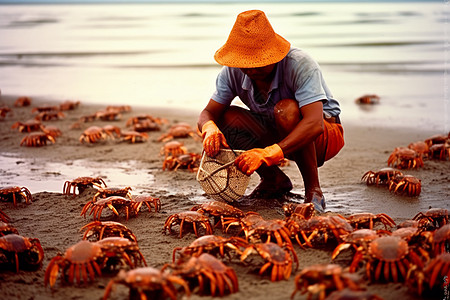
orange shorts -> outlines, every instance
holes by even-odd
[[[330,123],[324,119],[324,132],[315,140],[315,144],[317,159],[318,166],[321,166],[326,161],[332,158],[337,155],[339,151],[343,148],[344,144],[344,133],[342,125],[337,123]]]

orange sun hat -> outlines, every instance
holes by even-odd
[[[255,68],[262,67],[279,62],[286,56],[290,48],[290,44],[286,39],[275,33],[264,12],[259,10],[252,10],[243,12],[238,15],[235,23],[226,42],[221,48],[217,50],[214,56],[215,60],[221,65],[238,68]]]

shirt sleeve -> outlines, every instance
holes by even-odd
[[[296,83],[295,98],[299,103],[299,107],[301,107],[318,101],[327,100],[327,95],[322,85],[322,77],[321,73],[318,68],[313,69],[304,76],[299,76]]]
[[[228,67],[223,67],[216,79],[216,89],[211,98],[212,99],[217,102],[221,104],[228,105],[230,105],[232,101],[236,96],[236,94],[233,90],[231,82],[231,75],[230,71]]]

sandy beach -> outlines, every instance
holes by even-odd
[[[1,160],[0,186],[27,186],[27,181],[40,188],[30,188],[33,199],[31,205],[21,201],[15,208],[11,202],[0,202],[0,209],[10,217],[11,223],[23,236],[38,238],[42,245],[45,255],[42,267],[35,271],[0,271],[0,293],[3,299],[101,299],[107,284],[114,274],[104,274],[91,284],[66,286],[58,279],[54,288],[44,287],[44,275],[47,265],[54,256],[81,240],[80,228],[93,220],[92,216],[85,218],[79,215],[84,205],[91,200],[97,190],[89,189],[74,197],[68,197],[62,193],[64,182],[83,176],[101,176],[109,186],[130,186],[132,195],[144,194],[159,198],[163,208],[158,212],[149,212],[145,208],[137,215],[126,220],[124,216],[116,217],[105,208],[101,220],[109,220],[123,223],[135,233],[139,246],[149,266],[159,268],[172,261],[172,252],[175,247],[186,246],[196,238],[193,232],[188,232],[179,239],[177,226],[172,234],[165,234],[163,229],[164,223],[169,215],[189,209],[196,204],[209,200],[195,179],[195,173],[188,170],[162,171],[163,157],[159,154],[163,143],[156,141],[173,123],[186,122],[195,127],[198,112],[176,110],[133,107],[131,111],[122,113],[120,120],[110,121],[97,120],[80,124],[79,129],[70,129],[82,116],[88,116],[106,107],[98,105],[88,105],[82,101],[77,109],[64,111],[65,118],[42,123],[58,127],[63,133],[54,143],[41,147],[29,147],[19,146],[25,134],[10,127],[17,121],[23,122],[34,117],[32,108],[47,105],[59,105],[64,100],[32,98],[31,107],[14,107],[13,103],[19,95],[1,95],[0,106],[6,105],[13,110],[0,120],[1,128],[0,154]],[[428,130],[368,126],[346,123],[343,118],[346,145],[337,156],[320,168],[320,179],[327,202],[327,213],[346,216],[355,212],[385,213],[392,217],[397,224],[431,208],[450,208],[450,161],[426,160],[423,168],[403,171],[422,180],[422,191],[419,197],[409,197],[396,195],[381,187],[369,187],[361,182],[361,175],[370,170],[376,171],[387,166],[387,159],[395,147],[406,146],[410,143],[424,140],[434,135],[447,133]],[[223,261],[235,270],[239,281],[239,292],[225,297],[225,299],[288,299],[294,290],[294,277],[303,268],[320,263],[331,263],[331,253],[334,248],[302,249],[296,244],[295,249],[299,259],[299,270],[293,272],[290,279],[272,283],[269,277],[257,275],[258,266],[241,263],[237,260]],[[168,120],[168,124],[161,125],[161,131],[149,132],[149,139],[145,142],[132,144],[111,139],[95,144],[81,144],[79,138],[84,129],[92,125],[103,126],[113,124],[125,131],[127,119],[142,114],[148,114]],[[372,283],[365,280],[363,270],[357,273],[361,276],[368,291],[375,293],[384,299],[422,299],[414,289],[404,283]],[[249,207],[241,207],[245,211],[256,211],[268,219],[284,219],[281,202],[262,200]],[[292,162],[284,168],[294,184],[294,191],[303,194],[303,183],[296,166]],[[176,139],[182,141],[189,152],[201,153],[201,142],[192,138]],[[127,299],[129,289],[119,284],[109,299]],[[258,184],[257,175],[252,175],[247,194]],[[336,262],[347,267],[351,257],[343,257]],[[210,299],[211,297],[192,294],[190,299]],[[138,172],[130,184],[126,177],[132,172]],[[102,168],[113,169],[109,176],[102,175]],[[306,299],[307,295],[296,294],[295,299]],[[50,185],[50,181],[59,183],[59,190]],[[84,173],[82,168],[70,168],[78,165],[85,166]],[[126,167],[114,169],[118,163]],[[217,228],[214,234],[223,235]],[[186,298],[180,293],[179,298]]]

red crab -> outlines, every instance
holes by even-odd
[[[199,286],[199,294],[208,294],[212,296],[223,296],[228,293],[234,293],[239,291],[238,279],[234,270],[224,264],[219,260],[213,256],[207,253],[203,253],[198,257],[193,256],[186,260],[179,260],[175,263],[170,265],[166,264],[162,269],[171,268],[172,270],[172,274],[181,277],[192,284],[194,286]]]
[[[9,222],[10,218],[8,215],[1,210],[0,211],[0,220],[4,222]]]
[[[283,209],[285,217],[288,218],[293,214],[297,214],[302,215],[305,219],[309,219],[314,216],[315,211],[314,206],[312,203],[289,203],[291,204],[287,204],[283,205]]]
[[[134,204],[136,211],[139,211],[141,206],[144,204],[147,206],[149,212],[153,211],[152,210],[152,204],[156,213],[157,212],[161,210],[161,203],[159,198],[156,198],[149,195],[135,195],[131,197]]]
[[[171,140],[175,138],[185,138],[190,136],[191,137],[197,140],[199,139],[199,136],[189,124],[181,123],[180,124],[176,124],[172,126],[166,134],[161,135],[158,139],[158,141],[166,142]]]
[[[14,105],[16,107],[22,107],[29,106],[31,104],[32,100],[30,97],[22,96],[24,97],[20,97],[15,100]]]
[[[369,213],[356,213],[347,217],[348,222],[349,220],[350,225],[354,226],[356,229],[359,228],[366,228],[373,229],[374,227],[374,223],[378,221],[382,223],[386,230],[389,226],[391,228],[395,226],[396,226],[396,224],[392,218],[388,215],[384,213],[377,214]]]
[[[192,242],[189,246],[183,247],[178,247],[173,250],[173,262],[175,262],[176,254],[178,253],[182,256],[198,256],[204,253],[209,253],[213,255],[219,254],[222,258],[223,257],[233,251],[239,254],[242,254],[242,249],[248,247],[249,243],[245,240],[239,237],[233,237],[227,238],[219,236],[213,235],[206,235],[198,238]]]
[[[378,186],[379,185],[387,186],[392,178],[396,176],[397,175],[403,175],[401,172],[392,168],[388,167],[389,168],[383,168],[376,172],[370,171],[366,172],[362,177],[361,180],[365,182],[366,182],[367,185],[374,185]]]
[[[45,272],[44,281],[46,287],[49,283],[51,288],[53,287],[60,272],[62,273],[61,280],[70,284],[76,279],[78,284],[83,280],[86,284],[89,280],[94,281],[96,275],[102,276],[101,267],[103,262],[104,254],[100,245],[87,241],[83,240],[67,249],[64,255],[58,255],[53,258],[48,265]]]
[[[428,144],[423,141],[416,141],[418,142],[410,143],[407,147],[415,151],[425,159],[427,159],[429,156],[429,148]]]
[[[102,140],[105,140],[107,136],[103,128],[96,126],[91,126],[86,129],[81,135],[79,139],[80,143],[96,143]]]
[[[201,158],[201,155],[196,153],[186,153],[188,154],[183,154],[176,156],[170,156],[166,157],[163,163],[162,169],[164,170],[166,169],[176,171],[180,168],[183,169],[187,169],[193,172],[195,172],[198,170]]]
[[[413,217],[413,220],[415,220],[419,221],[419,226],[424,227],[429,227],[438,228],[448,223],[448,211],[447,209],[439,208],[432,208],[424,212],[420,212]]]
[[[53,126],[47,125],[49,126],[42,126],[41,128],[43,132],[53,137],[54,138],[56,138],[62,135],[62,133],[60,129],[54,126]]]
[[[0,188],[0,199],[4,201],[8,201],[12,200],[14,206],[17,206],[17,202],[22,199],[24,199],[26,203],[26,204],[30,204],[32,201],[32,195],[28,188],[24,187],[14,186],[8,186]]]
[[[6,260],[2,261],[8,264],[12,263],[15,267],[16,272],[18,272],[20,267],[25,268],[30,268],[34,269],[40,266],[43,260],[44,256],[44,252],[40,243],[39,239],[35,238],[30,238],[21,236],[17,234],[10,234],[0,237],[0,256]],[[19,267],[19,262],[25,263]]]
[[[85,230],[82,239],[84,240],[88,240],[92,238],[96,241],[109,237],[120,237],[129,239],[130,241],[137,242],[137,239],[133,232],[127,227],[121,223],[110,221],[103,221],[105,222],[97,221],[93,221],[86,225],[81,228],[80,231]]]
[[[105,125],[103,128],[103,129],[107,136],[108,136],[112,139],[119,138],[121,135],[121,130],[119,127],[112,125]]]
[[[358,97],[359,98],[355,99],[355,103],[358,104],[379,104],[380,102],[380,98],[378,95],[374,94],[369,94]]]
[[[421,156],[415,151],[406,147],[396,147],[391,154],[388,159],[388,166],[392,166],[401,169],[406,169],[423,167],[423,160]]]
[[[270,243],[258,243],[249,245],[244,251],[241,256],[241,261],[245,261],[249,255],[255,253],[262,257],[266,261],[264,265],[260,268],[259,274],[263,275],[266,271],[271,269],[270,274],[271,272],[270,279],[273,282],[283,280],[288,280],[291,274],[292,270],[293,261],[297,262],[296,263],[296,268],[298,268],[298,259],[296,254],[292,247],[287,247],[287,250],[274,243],[268,242]]]
[[[120,188],[114,187],[104,187],[106,188],[99,187],[97,193],[93,196],[93,200],[92,201],[94,202],[98,200],[98,198],[105,198],[113,196],[127,197],[125,198],[131,199],[132,197],[130,191],[133,188],[129,187]]]
[[[96,201],[90,201],[84,206],[80,215],[86,217],[86,212],[90,209],[89,215],[93,215],[93,220],[99,220],[101,216],[102,210],[106,207],[110,208],[113,213],[117,216],[119,216],[119,210],[123,208],[125,210],[126,218],[128,221],[130,213],[136,215],[138,212],[133,205],[133,201],[130,199],[118,196],[111,196],[106,198],[102,198]]]
[[[41,129],[42,123],[38,120],[30,119],[32,120],[28,120],[23,123],[22,122],[18,122],[14,123],[11,127],[13,129],[18,128],[19,132],[28,132],[37,131]]]
[[[148,140],[148,134],[144,132],[130,131],[123,131],[122,130],[121,135],[123,141],[127,141],[131,143],[144,142]]]
[[[166,159],[169,156],[176,156],[187,153],[187,150],[183,143],[178,141],[169,141],[171,142],[167,142],[162,148],[161,146],[160,155],[164,155]]]
[[[59,111],[43,111],[41,112],[35,116],[35,120],[42,121],[60,120],[64,118],[65,118],[66,115],[63,112]]]
[[[139,132],[145,132],[156,131],[160,131],[161,129],[159,124],[153,121],[147,120],[143,120],[133,125],[133,130]]]
[[[421,191],[421,180],[411,175],[398,175],[391,179],[391,180],[389,184],[389,190],[394,193],[402,195],[403,194],[412,197],[416,197],[420,195]]]
[[[336,264],[317,264],[305,268],[294,278],[295,288],[290,298],[293,299],[298,291],[302,294],[309,293],[308,299],[312,298],[313,294],[318,294],[318,299],[323,300],[331,293],[337,290],[339,291],[347,288],[353,291],[358,291],[363,289],[360,284],[360,278],[355,275],[343,270],[342,267]]]
[[[213,216],[215,220],[215,226],[221,225],[224,232],[225,228],[225,222],[231,219],[240,218],[245,217],[245,213],[241,210],[231,205],[224,202],[218,201],[211,201],[194,206],[190,209],[193,211],[196,211],[205,215]]]
[[[146,260],[141,252],[137,243],[126,238],[116,237],[108,237],[100,240],[96,242],[102,249],[105,259],[103,263],[102,268],[112,270],[118,267],[123,266],[128,266],[131,268],[135,268],[142,265],[147,266]]]
[[[31,132],[23,138],[20,144],[20,146],[35,147],[47,146],[47,142],[55,143],[56,142],[53,136],[50,134],[43,132]]]
[[[440,144],[435,144],[431,146],[430,147],[430,155],[432,158],[444,161],[448,159],[450,156],[450,139],[444,143]]]
[[[86,188],[95,186],[101,189],[102,185],[103,184],[106,188],[106,184],[104,181],[101,177],[78,177],[71,181],[66,181],[64,184],[63,189],[63,193],[67,195],[73,193],[74,197],[76,194],[76,190],[77,188],[79,193],[82,193]]]
[[[59,110],[64,111],[77,109],[80,104],[80,101],[73,101],[67,100],[63,102],[59,105]]]
[[[202,226],[205,230],[205,235],[209,235],[213,234],[213,229],[210,222],[208,217],[198,212],[194,211],[181,211],[183,212],[176,213],[169,216],[166,220],[164,226],[164,231],[168,230],[170,234],[172,231],[171,229],[173,225],[179,224],[180,228],[180,239],[182,236],[183,230],[185,222],[192,224],[195,233],[198,238],[199,234],[197,227]]]
[[[178,291],[175,285],[179,285],[183,287],[184,291],[189,298],[190,292],[187,282],[179,276],[172,275],[151,267],[147,267],[143,268],[137,268],[129,271],[121,270],[116,277],[109,282],[105,289],[103,300],[107,300],[112,291],[115,284],[122,284],[128,286],[130,289],[130,295],[137,295],[139,299],[155,299],[160,297],[160,292],[162,291],[164,295],[168,297],[172,300],[177,300],[177,295]]]
[[[4,107],[0,107],[0,119],[4,119],[8,113],[12,112],[12,111],[9,107],[3,106]]]

